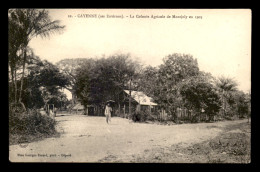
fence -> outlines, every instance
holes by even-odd
[[[159,110],[158,117],[159,120],[170,120],[174,119],[177,122],[193,122],[204,121],[208,121],[210,117],[210,116],[203,112],[201,112],[199,113],[192,110],[190,110],[186,108],[177,108],[174,115],[170,114],[167,114],[165,110]],[[214,119],[215,121],[215,118]]]

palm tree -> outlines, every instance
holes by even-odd
[[[231,78],[226,77],[223,76],[219,77],[216,81],[216,85],[220,92],[222,101],[222,104],[223,114],[221,115],[225,116],[226,112],[227,100],[229,96],[230,96],[232,92],[237,91],[237,87],[238,85],[236,81]]]
[[[10,9],[9,12],[8,17],[9,21],[9,38],[11,37],[13,41],[14,42],[16,43],[15,50],[12,46],[9,46],[9,56],[11,52],[12,57],[9,58],[12,58],[20,49],[21,51],[21,55],[23,56],[22,61],[23,62],[22,67],[22,73],[20,91],[18,102],[25,108],[22,102],[21,103],[21,98],[23,87],[23,81],[24,77],[25,65],[27,57],[27,51],[28,45],[32,38],[39,36],[43,38],[48,37],[52,34],[63,30],[65,26],[61,26],[59,21],[58,20],[52,21],[50,18],[48,11],[44,10],[28,9]],[[10,35],[12,33],[17,33],[14,35]],[[15,42],[15,40],[19,40],[17,41]]]

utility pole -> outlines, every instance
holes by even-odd
[[[130,78],[129,89],[129,112],[128,119],[131,115],[131,87],[132,77]]]

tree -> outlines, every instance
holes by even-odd
[[[21,80],[22,76],[26,77],[33,69],[38,63],[41,63],[39,57],[34,55],[34,53],[32,49],[28,47],[26,48],[27,54],[27,58],[26,60],[27,68],[23,70],[22,67],[22,58],[18,57],[17,58],[15,62],[13,62],[12,58],[9,58],[9,69],[11,68],[11,71],[9,70],[9,84],[10,82],[9,91],[9,102],[10,108],[13,108],[19,110],[19,111],[22,110],[20,106],[16,106],[20,104],[17,104],[18,90],[21,86]],[[20,94],[22,93],[20,90]],[[21,107],[24,108],[26,107]],[[24,76],[23,74],[24,72]]]
[[[138,80],[138,90],[143,91],[145,94],[150,96],[154,98],[156,90],[158,90],[157,82],[158,80],[158,68],[150,66],[148,66],[144,68],[140,74]]]
[[[91,82],[91,77],[95,77],[96,75],[97,74],[92,72],[96,65],[94,60],[93,59],[89,59],[88,61],[82,64],[82,66],[76,69],[75,90],[75,92],[78,99],[81,103],[81,104],[85,105],[94,103],[94,99],[92,95],[91,97],[91,91],[93,87],[92,85],[95,84]]]
[[[87,62],[77,69],[76,80],[76,92],[77,96],[83,105],[94,104],[98,106],[103,105],[107,100],[112,99],[116,101],[118,107],[120,107],[119,94],[123,89],[127,88],[129,81],[135,77],[135,73],[138,63],[131,59],[130,55],[118,54],[120,55],[114,55],[107,58],[102,58],[94,60]]]
[[[68,82],[67,78],[62,74],[56,66],[45,60],[46,61],[36,61],[36,65],[30,65],[30,72],[28,76],[24,78],[24,91],[22,95],[22,102],[27,106],[25,107],[31,108],[35,107],[37,108],[42,107],[42,106],[47,104],[52,98],[54,98],[58,100],[61,95],[62,97],[62,93],[60,93],[59,89],[66,86]]]
[[[26,50],[31,39],[37,36],[41,36],[42,38],[49,37],[53,33],[61,31],[65,26],[61,26],[59,20],[52,21],[49,16],[48,11],[44,10],[28,9],[10,9],[8,14],[9,26],[9,38],[13,37],[9,44],[9,57],[11,62],[10,65],[12,76],[13,74],[13,70],[17,60],[17,54],[20,50],[20,58],[22,55],[22,67],[23,65],[22,74],[20,88],[20,92],[18,102],[23,105],[21,99],[23,88],[23,83],[25,67],[26,62],[27,58],[27,50]],[[14,33],[14,35],[10,34]],[[17,101],[16,99],[15,97],[15,101]]]
[[[55,107],[61,109],[63,107],[65,107],[68,101],[66,94],[65,94],[62,92],[58,90],[57,89],[57,93],[49,99],[47,103],[50,104],[54,104]]]
[[[65,88],[71,92],[72,96],[72,108],[76,102],[77,98],[76,94],[76,90],[75,86],[76,82],[76,74],[77,68],[78,68],[84,64],[85,63],[89,63],[87,62],[91,59],[85,58],[78,58],[74,59],[64,59],[56,63],[56,64],[61,72],[66,76],[69,82],[69,83]]]
[[[214,119],[213,118],[218,112],[220,108],[220,97],[219,97],[213,84],[209,81],[207,76],[201,72],[200,73],[200,74],[196,76],[191,77],[180,83],[179,86],[180,94],[182,95],[183,99],[187,101],[186,107],[189,109],[193,109],[198,114],[200,114],[202,109],[204,109],[206,114],[210,117],[210,120]]]
[[[11,81],[13,90],[10,90],[9,93],[13,92],[11,93],[15,94],[13,95],[14,99],[13,102],[17,103],[17,91],[16,74],[16,70],[18,67],[18,63],[21,59],[21,58],[17,53],[20,48],[21,50],[22,41],[23,40],[18,38],[21,36],[20,32],[20,27],[18,27],[18,25],[14,20],[10,20],[11,16],[9,14],[8,16],[9,21],[8,32],[8,56],[9,72],[11,76]]]
[[[163,59],[163,64],[159,66],[158,75],[156,85],[159,89],[156,89],[155,94],[154,92],[155,100],[155,101],[161,105],[170,114],[177,120],[176,111],[177,107],[183,106],[182,105],[183,101],[181,96],[178,91],[178,83],[182,82],[185,79],[199,74],[199,70],[197,60],[192,57],[191,55],[181,54],[171,54],[173,55],[169,55]]]
[[[222,106],[222,114],[224,118],[226,115],[227,108],[228,102],[232,104],[232,92],[237,91],[237,85],[238,85],[234,79],[222,76],[218,78],[215,83],[218,89],[220,96],[221,94]]]
[[[128,88],[130,91],[130,95],[129,97],[131,97],[131,91],[135,86],[136,88],[136,83],[135,81],[141,68],[141,66],[138,61],[133,60],[129,54],[123,55],[125,54],[118,54],[116,55],[110,56],[110,57],[106,59],[107,63],[106,67],[104,66],[103,65],[104,74],[110,74],[105,76],[106,78],[110,78],[110,83],[111,88],[106,90],[109,90],[108,95],[110,94],[111,96],[111,92],[114,92],[114,94],[111,98],[115,100],[118,106],[119,112],[120,115],[120,108],[121,110],[120,103],[121,103],[120,98],[120,93],[121,93],[123,89]],[[129,98],[129,114],[131,114],[131,99]]]
[[[233,109],[234,113],[236,113],[238,117],[238,118],[242,118],[249,115],[250,111],[250,103],[251,99],[249,94],[246,94],[242,91],[234,91],[232,94],[234,101]]]
[[[194,59],[192,55],[180,54],[175,54],[177,53],[170,55],[166,56],[163,60],[163,64],[160,66],[159,73],[161,74],[160,78],[161,77],[167,81],[171,80],[171,83],[169,81],[169,85],[170,84],[176,85],[175,84],[181,81],[185,78],[192,76],[196,76],[197,75],[199,71],[198,64],[196,59]]]

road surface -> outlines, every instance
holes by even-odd
[[[57,131],[61,133],[60,137],[47,138],[43,140],[30,143],[27,145],[13,145],[9,146],[9,158],[11,162],[135,162],[137,157],[141,157],[148,151],[169,147],[173,145],[180,144],[188,146],[192,144],[199,143],[213,138],[221,134],[225,127],[247,121],[245,120],[230,121],[211,123],[190,124],[174,125],[163,125],[144,123],[135,123],[127,119],[113,116],[111,125],[105,122],[105,117],[93,117],[81,115],[60,115],[56,117],[57,123]]]

